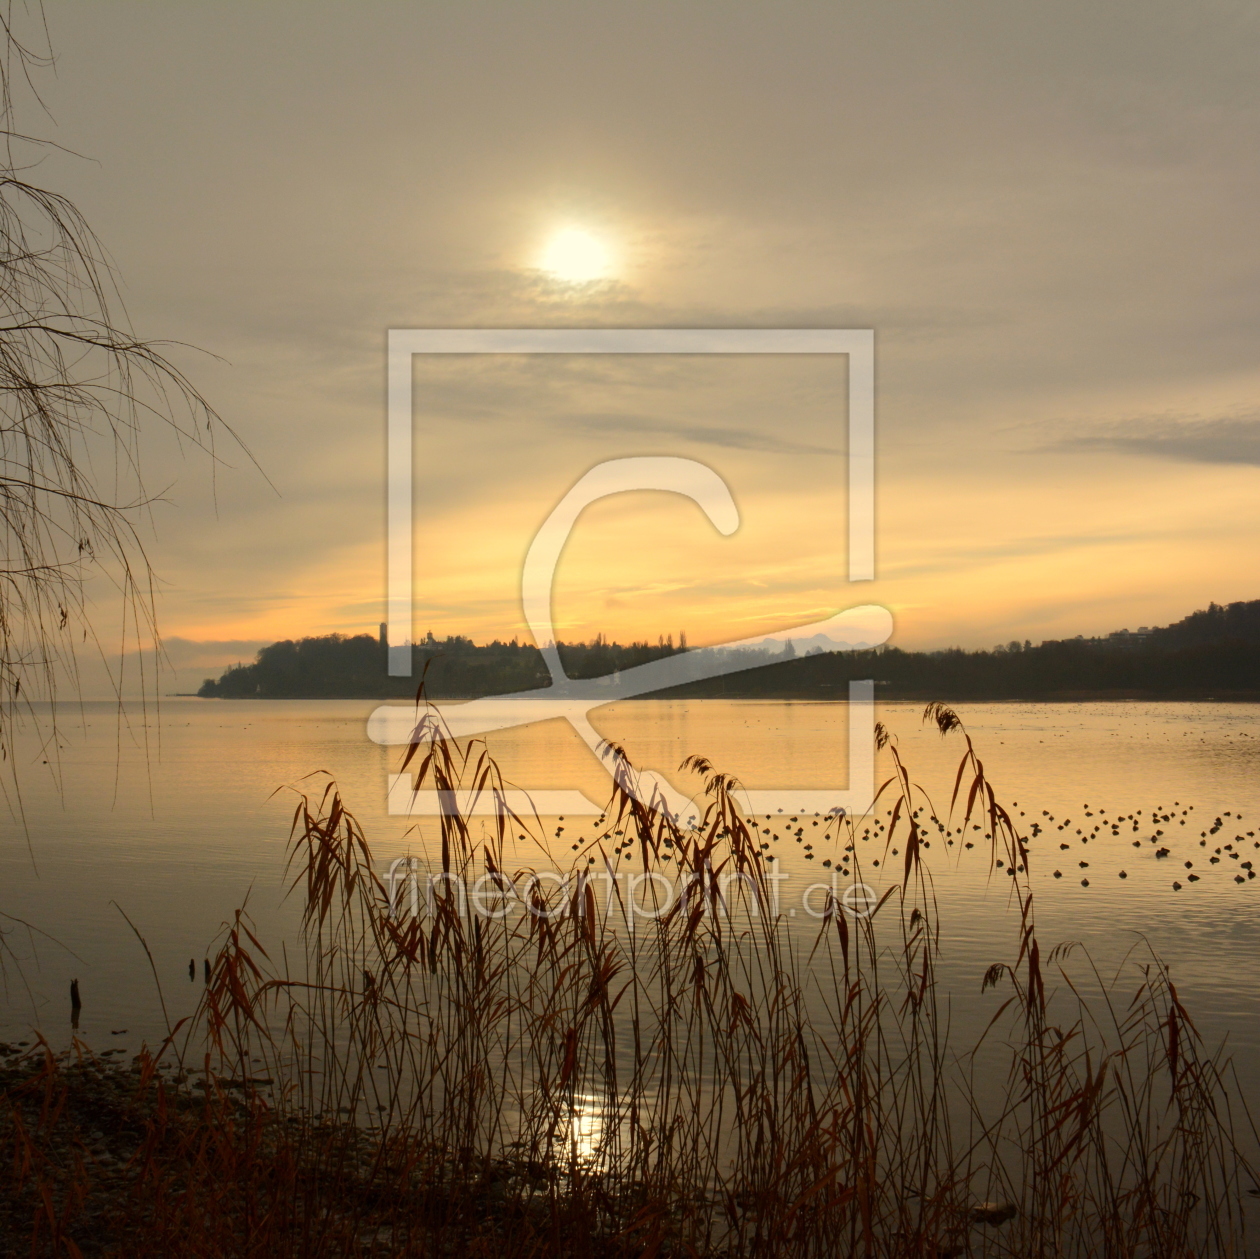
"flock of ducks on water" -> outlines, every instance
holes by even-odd
[[[1165,831],[1164,826],[1188,827],[1194,806],[1175,801],[1171,810],[1159,804],[1144,821],[1142,810],[1108,819],[1106,810],[1082,805],[1085,823],[1072,829],[1073,818],[1066,817],[1059,821],[1046,810],[1028,826],[1027,839],[1033,840],[1056,831],[1065,837],[1059,844],[1060,853],[1071,852],[1074,842],[1084,846],[1103,837],[1119,838],[1127,832],[1136,836],[1131,845],[1139,850],[1153,844],[1156,861],[1175,857],[1169,844],[1186,840],[1193,830]],[[1172,890],[1182,890],[1183,882],[1196,883],[1216,865],[1230,871],[1229,861],[1235,862],[1233,880],[1238,885],[1257,878],[1251,858],[1243,860],[1249,849],[1260,850],[1255,831],[1237,832],[1230,841],[1213,844],[1217,836],[1227,828],[1242,828],[1242,814],[1227,810],[1199,833],[1197,859],[1184,859],[1185,874],[1172,881]],[[787,837],[801,846],[805,860],[815,860],[814,842],[806,840],[806,824],[815,829],[827,820],[817,813],[803,823],[799,814],[778,819],[766,814],[763,823],[754,818],[745,819],[768,860],[776,860],[770,846]],[[923,808],[912,813],[924,834],[930,825],[949,848],[974,849],[976,840],[967,838],[964,825],[948,826],[933,815],[923,818]],[[821,860],[822,867],[851,874],[850,858],[856,846],[848,842],[839,858]],[[620,829],[611,836],[617,840],[612,857],[630,860],[637,844]],[[859,837],[862,843],[887,837],[887,823],[875,818],[864,829]],[[1076,862],[1079,870],[1089,870],[1091,862],[1083,857]],[[988,840],[991,835],[973,822],[972,829]],[[898,856],[900,851],[887,845],[885,855]],[[577,852],[588,840],[579,840],[571,848]],[[1088,874],[1080,879],[1081,887],[1090,887]],[[923,848],[931,848],[930,838],[920,839]],[[564,834],[563,824],[554,832],[557,840]],[[1056,880],[1066,876],[1057,868],[1052,873]],[[1118,871],[1119,880],[1129,878],[1124,868]],[[996,859],[996,868],[1005,868],[1004,860]],[[874,858],[871,866],[880,867],[880,858]],[[671,858],[668,851],[661,855],[667,863]],[[587,856],[588,863],[595,864],[595,856]]]
[[[1175,800],[1172,810],[1158,805],[1146,821],[1142,820],[1142,810],[1108,820],[1104,809],[1090,811],[1088,804],[1084,805],[1085,818],[1099,818],[1087,834],[1080,826],[1074,833],[1082,845],[1108,832],[1112,838],[1119,838],[1127,825],[1130,834],[1141,836],[1131,841],[1133,847],[1141,849],[1147,844],[1157,845],[1153,855],[1160,861],[1174,856],[1169,844],[1183,841],[1192,834],[1192,829],[1166,833],[1163,826],[1193,827],[1189,817],[1195,806],[1182,806]],[[1232,881],[1241,885],[1257,877],[1251,859],[1243,860],[1249,848],[1260,849],[1260,842],[1253,831],[1236,833],[1231,841],[1214,844],[1215,839],[1228,825],[1230,829],[1242,828],[1242,814],[1228,811],[1215,817],[1209,828],[1199,832],[1198,847],[1207,851],[1197,854],[1198,861],[1186,858],[1183,863],[1186,883],[1199,882],[1202,876],[1198,871],[1209,873],[1212,866],[1223,865],[1228,873],[1230,860],[1236,862]],[[1066,818],[1055,827],[1061,833],[1071,827],[1071,818]],[[1033,837],[1043,832],[1041,824],[1034,821],[1031,830]],[[1071,851],[1072,842],[1059,842],[1061,852]],[[1083,859],[1078,862],[1079,869],[1087,869],[1090,863]],[[1181,890],[1183,883],[1174,879],[1172,890]],[[1052,825],[1056,819],[1044,810],[1043,815]],[[1118,873],[1119,879],[1127,879],[1127,872],[1122,868]],[[1055,879],[1064,877],[1060,870],[1054,870]],[[1088,876],[1081,879],[1082,886],[1089,886]]]

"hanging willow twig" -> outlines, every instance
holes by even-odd
[[[148,432],[161,427],[212,458],[217,434],[236,437],[157,342],[138,339],[129,328],[108,258],[82,215],[66,197],[28,182],[29,155],[51,146],[15,131],[13,86],[24,83],[37,103],[30,72],[51,63],[51,54],[24,44],[14,30],[14,17],[35,16],[46,47],[42,16],[8,0],[0,8],[0,263],[0,755],[5,763],[0,790],[15,800],[14,729],[39,701],[55,703],[60,689],[78,693],[75,647],[85,645],[111,659],[95,632],[84,587],[90,578],[102,578],[123,608],[121,653],[111,674],[117,695],[122,695],[121,663],[131,649],[141,663],[140,691],[151,693],[152,676],[144,676],[144,651],[161,652],[154,603],[154,576],[142,538],[151,499],[142,479],[141,454]]]

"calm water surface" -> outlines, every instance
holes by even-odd
[[[433,826],[387,815],[385,785],[399,752],[369,743],[363,730],[372,703],[348,701],[210,701],[164,700],[159,722],[135,710],[121,726],[111,704],[62,711],[58,747],[45,756],[28,740],[23,824],[7,820],[0,858],[0,911],[31,925],[9,922],[7,990],[0,1016],[0,1039],[25,1039],[35,1026],[60,1044],[69,1036],[68,981],[78,977],[85,1001],[80,1033],[92,1046],[136,1048],[160,1035],[162,1014],[144,952],[119,910],[124,910],[150,945],[172,1020],[191,1012],[200,990],[200,966],[224,920],[245,903],[271,949],[293,939],[298,905],[284,899],[286,839],[298,789],[319,793],[330,774],[363,824],[383,871],[395,857],[427,849]],[[1248,1075],[1260,1073],[1256,970],[1260,956],[1260,879],[1249,879],[1242,862],[1260,862],[1260,709],[1245,704],[966,704],[960,709],[1002,801],[1044,830],[1032,841],[1040,934],[1044,941],[1079,940],[1104,967],[1116,967],[1145,938],[1170,962],[1181,994],[1210,1038],[1227,1035]],[[597,710],[594,723],[639,765],[659,770],[691,795],[698,783],[675,770],[685,754],[700,753],[751,787],[816,788],[845,785],[847,713],[843,704],[764,701],[638,701]],[[1003,879],[992,876],[979,847],[963,855],[934,841],[931,853],[957,1023],[986,1018],[978,981],[989,963],[1010,958],[1014,927]],[[523,788],[577,788],[602,801],[608,782],[584,745],[556,722],[490,737],[509,780]],[[878,716],[895,734],[902,757],[945,816],[962,743],[921,726],[921,704],[881,704]],[[812,861],[784,828],[772,847],[785,874],[783,907],[804,941],[818,928],[800,901],[806,886],[831,877],[821,862],[834,855],[814,830]],[[592,819],[569,818],[555,860],[564,869]],[[871,840],[862,855],[869,882],[880,884],[882,841]],[[540,866],[547,858],[531,840],[518,859]],[[1120,836],[1090,830],[1121,815]],[[197,961],[197,981],[188,981],[188,959]]]

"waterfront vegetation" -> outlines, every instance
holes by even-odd
[[[80,1045],[60,1056],[45,1045],[11,1049],[1,1073],[0,1127],[10,1174],[0,1216],[7,1252],[38,1255],[327,1256],[1162,1256],[1240,1255],[1257,1185],[1249,1158],[1256,1138],[1228,1060],[1202,1040],[1161,959],[1150,953],[1105,981],[1081,951],[1040,940],[1029,873],[1036,858],[952,710],[931,704],[924,717],[960,746],[952,803],[935,808],[880,729],[892,770],[877,803],[885,867],[895,846],[897,878],[872,912],[851,913],[831,899],[815,935],[802,943],[776,914],[762,833],[738,806],[737,785],[701,758],[687,764],[704,781],[705,817],[688,829],[637,797],[633,768],[615,748],[616,784],[599,835],[579,848],[567,883],[530,882],[518,836],[539,828],[508,810],[496,767],[481,744],[455,746],[427,709],[406,758],[419,787],[472,790],[497,804],[487,833],[458,812],[443,816],[434,843],[435,896],[413,917],[393,894],[335,787],[301,796],[294,817],[290,870],[305,911],[300,941],[260,940],[242,907],[223,930],[196,1017],[124,1068]],[[993,992],[992,1020],[982,1035],[961,1040],[940,981],[942,915],[929,860],[964,830],[986,844],[993,872],[1010,884],[1010,948],[973,981]],[[661,873],[688,889],[661,914],[628,915],[625,900],[597,895],[600,865]],[[860,883],[869,820],[833,817],[817,826]],[[479,879],[492,893],[477,902],[462,891]]]
[[[766,665],[764,652],[732,651],[727,675],[659,693],[669,698],[845,699],[849,681],[875,678],[880,699],[1070,699],[1127,698],[1166,699],[1260,699],[1260,600],[1208,607],[1174,624],[1138,633],[998,645],[990,650],[908,651],[893,647],[822,654],[787,651],[781,661]],[[440,640],[430,635],[412,649],[412,669],[409,677],[388,677],[383,642],[369,635],[331,635],[278,642],[261,650],[255,662],[232,667],[216,679],[206,679],[198,694],[210,698],[412,698],[413,677],[426,676],[426,692],[434,699],[471,698],[547,687],[551,682],[540,652],[530,643],[496,641],[482,646],[461,635]],[[564,667],[570,678],[601,678],[687,649],[684,634],[676,645],[672,636],[624,645],[598,637],[590,642],[557,644]]]

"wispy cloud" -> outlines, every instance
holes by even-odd
[[[636,414],[603,413],[570,416],[568,420],[571,426],[589,431],[617,433],[653,434],[678,438],[693,443],[727,448],[780,454],[840,456],[842,452],[834,448],[793,441],[782,436],[723,426],[680,423]]]
[[[205,666],[209,667],[239,660],[252,660],[259,649],[268,644],[272,640],[248,639],[216,640],[193,640],[176,636],[163,639],[163,647],[167,663],[174,668]]]
[[[1117,423],[1099,431],[1066,437],[1044,449],[1064,451],[1102,450],[1136,454],[1195,463],[1260,465],[1260,415],[1249,413],[1215,418],[1164,416],[1141,417]]]

